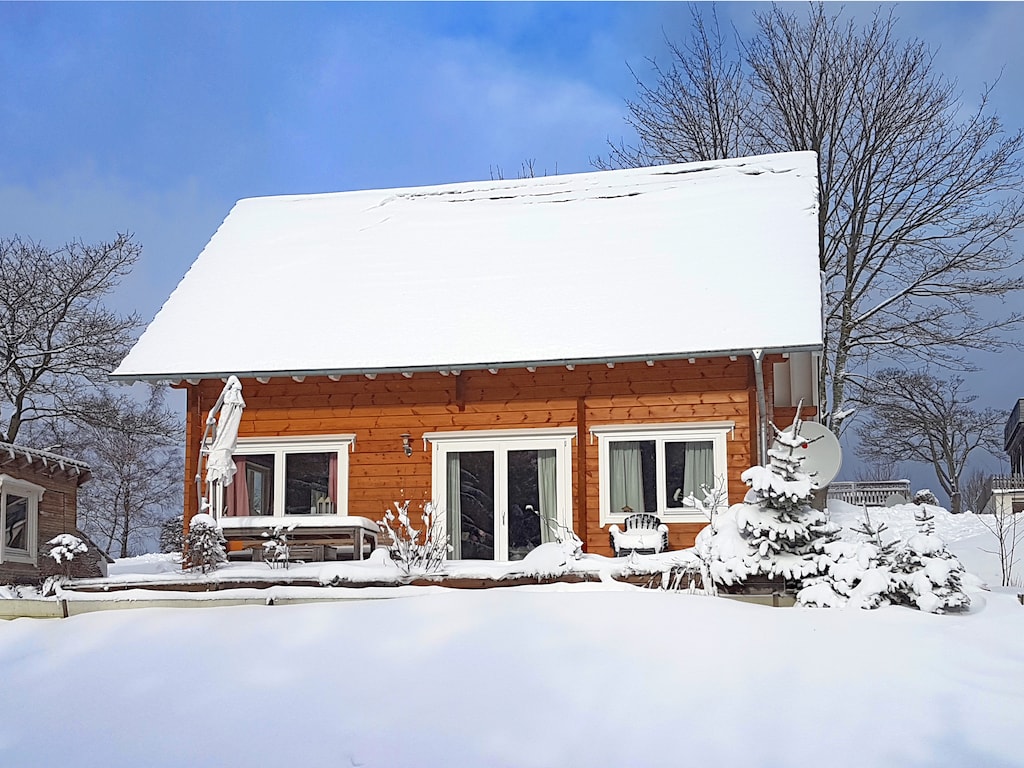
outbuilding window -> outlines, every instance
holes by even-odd
[[[0,473],[0,562],[19,562],[37,564],[38,514],[39,501],[44,491],[44,487]]]

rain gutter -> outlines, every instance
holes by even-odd
[[[750,353],[753,359],[755,384],[757,400],[757,431],[758,465],[765,466],[767,459],[767,413],[765,389],[763,371],[764,349],[752,349]]]
[[[369,367],[301,369],[207,371],[203,372],[121,373],[110,373],[108,379],[127,382],[144,381],[195,381],[205,379],[225,379],[232,375],[242,378],[275,378],[387,374],[392,373],[426,373],[457,374],[463,371],[478,370],[576,366],[601,364],[608,365],[641,362],[653,363],[661,361],[746,356],[752,354],[750,348],[703,351],[699,352],[682,352],[577,358],[491,362]],[[822,348],[820,344],[771,347],[758,350],[763,355],[802,352],[820,352]]]

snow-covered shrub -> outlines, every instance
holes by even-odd
[[[894,569],[901,579],[901,588],[897,594],[898,601],[902,604],[915,606],[924,611],[934,613],[954,612],[965,610],[970,606],[970,599],[963,590],[962,584],[963,566],[955,555],[949,552],[941,538],[935,535],[933,517],[925,508],[915,515],[920,531],[909,538],[895,555]]]
[[[717,528],[717,520],[728,494],[723,478],[716,478],[716,486],[712,488],[702,485],[701,490],[704,499],[698,499],[692,494],[684,499],[685,504],[700,511],[708,520],[707,535],[699,536],[695,542],[694,551],[699,561],[700,581],[700,591],[709,596],[717,596],[718,589],[712,574],[712,544],[714,533]],[[683,571],[679,569],[667,583],[677,588],[683,585]],[[685,583],[689,591],[697,592],[696,580],[690,574],[686,574],[688,577]]]
[[[262,535],[269,540],[263,543],[264,560],[271,568],[282,567],[288,569],[290,555],[289,534],[294,529],[295,524],[285,526],[274,526]]]
[[[885,526],[872,524],[866,509],[864,522],[851,529],[867,539],[861,542],[837,541],[825,545],[824,550],[830,562],[827,574],[810,582],[798,593],[797,601],[804,606],[875,608],[885,605],[903,605],[934,613],[962,611],[969,607],[970,601],[962,586],[963,566],[935,533],[932,514],[923,508],[916,513],[919,531],[903,542],[896,539],[885,541],[882,536]]]
[[[201,513],[194,516],[190,521],[189,530],[186,540],[186,550],[184,562],[185,567],[193,570],[197,569],[204,573],[213,570],[227,562],[226,547],[226,541],[218,525],[211,515],[205,513]]]
[[[914,504],[921,505],[927,505],[938,506],[939,502],[934,493],[929,490],[931,489],[921,489],[914,493],[912,500]]]
[[[893,573],[894,557],[899,541],[884,541],[882,534],[886,529],[886,525],[873,523],[865,506],[863,520],[850,529],[863,537],[864,541],[830,541],[823,546],[823,553],[829,562],[827,573],[808,581],[796,596],[798,604],[809,607],[856,607],[870,609],[891,603],[899,584]]]
[[[420,531],[413,526],[408,511],[410,501],[406,500],[402,503],[394,502],[394,511],[387,510],[383,519],[379,524],[383,532],[391,539],[390,550],[391,558],[406,576],[436,573],[440,571],[450,549],[448,536],[444,532],[444,517],[433,502],[425,503],[422,518],[424,530]]]
[[[183,514],[179,514],[165,520],[161,525],[159,540],[160,552],[166,554],[183,552],[185,543],[184,538],[184,529]]]
[[[573,529],[562,524],[550,518],[546,523],[550,532],[552,540],[557,543],[567,559],[578,560],[582,558],[583,552],[583,542],[578,536]]]
[[[818,483],[801,469],[803,457],[795,451],[808,445],[808,440],[799,434],[800,420],[798,415],[794,430],[781,431],[772,424],[776,439],[768,452],[769,466],[754,466],[740,476],[750,488],[744,501],[719,514],[714,527],[704,529],[698,537],[697,548],[706,548],[712,580],[718,584],[729,586],[740,585],[756,577],[783,578],[799,589],[808,581],[827,572],[829,560],[824,554],[824,546],[835,538],[839,528],[830,523],[825,513],[812,507],[811,502]]]
[[[79,538],[69,533],[62,533],[47,542],[48,548],[46,555],[52,559],[58,566],[62,566],[64,578],[70,578],[71,562],[78,556],[88,553],[88,546]]]

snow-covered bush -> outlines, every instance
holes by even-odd
[[[546,523],[552,539],[558,546],[567,559],[580,560],[583,555],[583,542],[578,536],[573,529],[553,520],[549,519]]]
[[[204,573],[213,570],[227,562],[226,547],[226,541],[218,525],[211,515],[205,513],[201,513],[194,516],[190,521],[189,530],[186,540],[186,550],[184,562],[184,567],[191,569],[197,569]]]
[[[716,487],[701,486],[703,499],[698,499],[692,494],[684,499],[686,505],[698,510],[708,519],[709,523],[707,530],[711,532],[705,536],[699,536],[693,549],[699,561],[700,583],[700,591],[709,596],[716,596],[719,590],[711,574],[713,557],[712,552],[712,542],[717,526],[717,520],[728,494],[723,478],[716,478]],[[691,574],[679,569],[667,583],[679,589],[683,584],[683,577],[686,576],[686,586],[692,593],[697,591],[696,581]]]
[[[919,532],[908,539],[895,555],[894,571],[899,575],[902,587],[897,594],[898,601],[902,604],[915,606],[926,612],[938,613],[962,611],[969,607],[970,600],[963,590],[962,584],[963,566],[955,555],[949,552],[941,538],[935,535],[933,515],[923,508],[915,517],[918,522]]]
[[[890,604],[898,583],[892,572],[898,542],[884,540],[882,534],[886,529],[886,525],[873,523],[865,506],[863,519],[850,529],[863,537],[862,541],[832,541],[824,544],[823,551],[829,562],[827,574],[808,581],[797,595],[798,604],[809,607],[855,607],[871,609]]]
[[[184,528],[183,515],[179,514],[165,520],[161,525],[159,540],[160,552],[166,554],[183,552],[185,543],[184,538]]]
[[[914,504],[921,505],[927,505],[938,506],[939,502],[934,493],[929,490],[931,489],[921,489],[914,493],[912,500]]]
[[[394,502],[394,511],[387,510],[383,519],[379,524],[383,533],[390,537],[391,543],[389,547],[391,558],[406,576],[436,573],[440,571],[450,549],[448,536],[444,532],[444,518],[432,501],[425,504],[422,519],[425,529],[421,532],[412,525],[408,510],[411,501],[407,500],[402,503]]]
[[[289,534],[294,529],[295,524],[285,526],[275,526],[262,535],[269,540],[263,542],[264,561],[272,568],[282,567],[288,569],[290,555]]]
[[[62,533],[47,542],[49,548],[46,554],[59,566],[62,566],[64,578],[70,578],[71,562],[78,556],[88,553],[88,547],[81,539],[71,534]]]
[[[825,545],[825,554],[831,561],[826,575],[811,581],[798,593],[797,600],[803,606],[875,608],[885,605],[903,605],[934,613],[962,611],[969,607],[970,601],[962,586],[963,566],[935,534],[931,515],[925,508],[916,513],[919,531],[904,542],[894,539],[886,541],[882,536],[885,525],[873,525],[865,508],[865,519],[852,530],[864,537],[865,541],[836,541]]]
[[[711,578],[719,585],[736,586],[758,577],[782,578],[799,589],[808,581],[827,572],[829,560],[824,554],[824,546],[835,538],[839,528],[830,523],[825,513],[812,507],[811,502],[818,483],[801,469],[803,459],[796,449],[806,447],[809,441],[798,433],[802,422],[798,416],[793,430],[781,431],[772,424],[776,439],[768,452],[769,466],[754,466],[740,476],[750,488],[744,501],[719,514],[713,527],[705,528],[698,537],[697,550],[706,550]]]

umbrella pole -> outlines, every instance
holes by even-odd
[[[211,508],[212,490],[208,495],[204,495],[202,488],[203,457],[208,455],[208,440],[212,439],[217,423],[217,417],[223,405],[226,389],[220,392],[220,394],[214,405],[208,413],[203,436],[202,436],[197,464],[197,470],[195,478],[199,513],[207,512]]]

